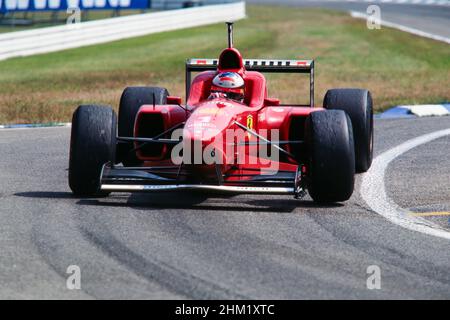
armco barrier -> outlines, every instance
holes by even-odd
[[[119,17],[94,21],[84,22],[77,24],[59,26],[23,31],[0,34],[0,60],[16,57],[52,52],[67,49],[102,43],[160,32],[205,25],[221,22],[238,20],[245,17],[245,1],[227,4],[195,7],[191,8]]]

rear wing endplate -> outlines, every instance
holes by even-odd
[[[314,108],[314,60],[288,60],[258,59],[244,59],[243,62],[247,71],[255,71],[265,73],[303,73],[310,74],[310,106]],[[219,59],[203,59],[195,58],[186,60],[186,99],[188,98],[190,90],[191,80],[191,72],[213,71],[217,70]]]

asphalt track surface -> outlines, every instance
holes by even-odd
[[[300,7],[317,7],[333,9],[343,11],[355,11],[365,13],[369,5],[375,4],[381,8],[381,19],[393,23],[399,24],[409,28],[415,29],[446,38],[450,38],[450,6],[415,4],[403,4],[372,2],[365,2],[360,0],[355,2],[343,1],[318,1],[296,0],[247,0],[248,3],[255,4],[267,4],[284,5]]]
[[[359,193],[362,175],[358,175],[354,196],[344,204],[328,206],[316,206],[308,197],[301,201],[287,196],[222,196],[190,193],[150,194],[115,194],[109,197],[81,199],[72,196],[67,184],[67,174],[70,128],[41,128],[37,129],[0,129],[0,167],[0,298],[72,299],[85,298],[142,298],[146,299],[185,298],[253,298],[257,299],[400,298],[450,298],[450,240],[411,231],[394,224],[369,209]],[[385,178],[387,194],[400,205],[417,212],[435,210],[450,211],[450,135],[416,147],[390,162]],[[375,155],[380,154],[410,139],[435,131],[450,128],[450,117],[436,118],[386,119],[375,121]],[[66,289],[67,268],[70,264],[81,267],[81,290]],[[367,290],[367,267],[375,264],[381,268],[381,290]],[[438,223],[448,228],[448,216]]]

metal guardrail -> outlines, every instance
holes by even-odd
[[[0,34],[0,60],[16,57],[45,53],[113,41],[160,32],[199,26],[245,18],[246,14],[244,1],[231,3],[208,6],[201,6],[175,10],[157,12],[92,21],[76,24],[59,26],[23,31]]]

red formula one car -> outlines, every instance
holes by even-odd
[[[153,192],[179,190],[206,190],[236,193],[291,194],[299,199],[308,192],[315,202],[338,202],[348,200],[353,193],[355,172],[363,172],[369,169],[372,161],[373,131],[372,97],[369,91],[362,89],[331,89],[326,94],[323,107],[314,107],[314,60],[267,60],[243,59],[239,51],[233,48],[232,24],[228,23],[228,48],[223,51],[218,59],[188,59],[186,65],[186,103],[182,104],[181,98],[169,95],[167,89],[156,87],[127,87],[121,97],[118,118],[111,107],[92,105],[81,105],[73,114],[70,151],[69,184],[74,194],[82,196],[106,195],[112,192]],[[267,97],[267,83],[263,73],[306,73],[310,75],[310,103],[306,105],[284,105],[277,99]]]

